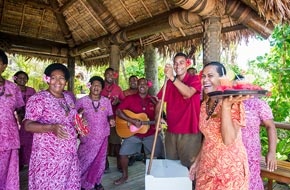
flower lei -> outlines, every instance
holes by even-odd
[[[50,83],[50,78],[51,80],[50,76],[48,76],[44,74],[42,78],[44,82],[49,83]]]

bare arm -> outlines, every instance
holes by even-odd
[[[68,136],[67,132],[63,129],[63,126],[59,124],[42,124],[38,122],[30,120],[25,120],[24,126],[26,130],[27,131],[35,133],[43,133],[52,132],[58,137],[64,139],[68,137]]]
[[[196,93],[196,89],[195,89],[192,87],[186,85],[177,77],[173,75],[173,69],[172,65],[168,64],[166,64],[164,71],[165,74],[168,79],[171,80],[180,93],[184,98],[189,98],[194,94]]]
[[[270,171],[275,171],[273,170],[277,169],[276,151],[277,137],[276,128],[274,123],[272,119],[270,120],[264,120],[263,122],[265,127],[266,127],[268,138],[268,152],[266,156],[267,169]]]
[[[221,125],[222,123],[221,129],[221,133],[223,142],[225,145],[229,145],[233,143],[237,137],[238,132],[241,126],[237,123],[232,120],[232,111],[231,113],[232,106],[234,103],[238,103],[249,98],[251,96],[240,96],[242,95],[234,97],[230,96],[229,98],[224,98],[222,104],[222,114]]]

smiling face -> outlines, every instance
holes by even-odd
[[[110,70],[107,70],[105,73],[104,78],[105,76],[105,81],[110,84],[112,84],[114,81],[114,71]]]
[[[137,89],[137,81],[138,81],[137,77],[131,77],[129,80],[130,89]]]
[[[220,76],[218,72],[217,71],[217,66],[213,65],[208,65],[210,66],[206,66],[203,70],[202,79],[202,83],[204,91],[207,94],[211,92],[216,91],[216,89],[219,85],[220,87],[220,79],[219,81]]]
[[[16,79],[16,83],[20,86],[25,86],[28,81],[28,79],[26,75],[22,73],[20,74],[18,74]]]
[[[65,75],[63,71],[59,70],[54,70],[53,72],[52,70],[50,77],[49,90],[52,94],[56,96],[62,94],[63,91],[65,87],[66,83]]]
[[[148,81],[145,79],[139,79],[138,82],[138,88],[139,94],[141,94],[146,95],[148,92]]]
[[[186,61],[186,57],[182,56],[176,56],[174,60],[174,62],[173,67],[177,75],[181,76],[186,74],[187,70]]]
[[[90,94],[94,96],[99,96],[102,90],[102,85],[100,81],[96,80],[94,80],[91,85],[90,90]]]

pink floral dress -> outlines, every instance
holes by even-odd
[[[196,181],[196,190],[248,190],[248,181],[249,175],[247,157],[245,148],[242,142],[241,130],[238,134],[238,136],[234,143],[230,145],[226,146],[223,142],[221,134],[221,103],[219,103],[215,110],[210,119],[206,120],[207,116],[206,112],[205,103],[203,103],[201,107],[200,128],[201,131],[204,135],[204,139],[203,146],[201,152],[201,158],[198,167]],[[240,106],[234,105],[232,109],[232,117],[234,121],[239,122],[243,127],[244,121],[244,113],[242,103]]]
[[[45,133],[34,133],[32,151],[30,160],[29,175],[29,189],[32,190],[46,189],[53,190],[80,190],[80,180],[79,163],[77,155],[77,136],[74,124],[76,111],[74,103],[70,96],[64,93],[64,98],[56,98],[47,91],[41,91],[30,98],[27,103],[25,119],[27,119],[45,124],[62,124],[69,135],[68,139],[60,139],[51,132]],[[68,109],[64,109],[64,104]]]
[[[29,163],[31,152],[33,137],[33,133],[26,131],[22,122],[22,119],[24,118],[20,118],[21,125],[19,133],[20,137],[20,151],[19,158],[20,166],[24,165],[28,165]],[[30,87],[26,87],[26,91],[22,91],[22,97],[25,103],[27,102],[30,97],[36,93],[35,89]]]
[[[0,92],[4,92],[0,97],[0,143],[0,189],[5,189],[10,190],[19,189],[19,163],[18,150],[20,146],[19,138],[18,125],[14,113],[15,110],[24,106],[24,103],[22,98],[20,88],[16,84],[9,81],[5,79],[4,90],[2,85],[0,88]]]
[[[76,101],[76,106],[77,110],[83,107],[84,111],[83,116],[88,122],[89,134],[85,136],[80,138],[81,143],[80,143],[78,151],[78,156],[80,161],[81,179],[81,183],[83,188],[91,188],[96,184],[100,184],[105,167],[106,156],[108,141],[108,137],[110,133],[110,129],[108,117],[113,115],[111,103],[109,99],[103,96],[101,98],[99,101],[92,101],[89,96],[85,96]]]
[[[244,101],[246,116],[246,127],[242,128],[242,134],[243,142],[245,146],[247,151],[249,167],[250,171],[250,185],[249,190],[262,190],[264,189],[262,180],[260,176],[260,166],[261,154],[260,133],[260,129],[261,121],[273,119],[272,111],[268,104],[264,101],[260,99],[256,98],[252,98]]]

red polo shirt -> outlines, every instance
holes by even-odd
[[[201,82],[197,76],[193,76],[186,74],[182,82],[188,86],[196,89],[198,91],[191,97],[186,99],[182,96],[178,90],[170,80],[168,80],[164,100],[166,103],[166,109],[168,129],[167,130],[172,133],[179,134],[185,134],[198,133],[199,131],[198,124],[199,126],[200,103]],[[161,100],[162,95],[163,87],[156,96]]]
[[[150,121],[154,121],[155,117],[155,105],[152,100],[153,97],[149,96],[151,95],[147,95],[144,99],[141,98],[139,94],[134,94],[132,95],[126,96],[119,106],[118,109],[122,110],[126,109],[131,111],[137,114],[139,113],[143,113],[147,114],[147,115],[150,120]],[[140,138],[152,135],[155,133],[155,125],[151,125],[147,133],[145,134],[135,134],[135,136],[142,137]]]

